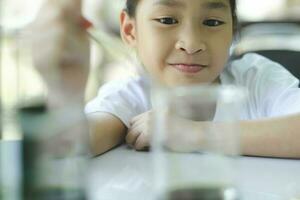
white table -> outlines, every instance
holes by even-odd
[[[150,152],[139,152],[129,149],[125,146],[122,146],[93,159],[90,164],[89,175],[88,179],[89,181],[88,189],[89,199],[96,200],[151,200],[153,191],[153,181],[152,158]],[[239,166],[240,187],[245,200],[296,200],[286,197],[289,193],[297,191],[300,195],[300,160],[264,158],[248,157],[240,157]],[[20,146],[20,142],[0,142],[0,164],[4,159],[6,162],[3,168],[3,162],[0,171],[6,170],[4,175],[2,172],[2,177],[9,181],[4,184],[7,186],[12,186],[20,180],[20,173],[17,166],[20,164],[20,156],[19,152]],[[18,199],[17,193],[13,193],[9,199]],[[17,191],[21,189],[18,187],[13,189]],[[10,153],[3,154],[4,150]]]
[[[122,146],[94,159],[91,164],[90,183],[90,195],[97,199],[114,200],[112,199],[133,200],[150,200],[153,189],[153,181],[152,158],[150,153],[146,152],[137,152]],[[293,200],[288,197],[289,193],[298,191],[300,195],[300,160],[266,158],[250,157],[241,157],[239,163],[239,168],[240,188],[245,200]]]

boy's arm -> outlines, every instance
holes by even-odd
[[[257,156],[278,157],[300,158],[300,114],[293,115],[277,118],[270,119],[249,121],[245,121],[241,122],[241,140],[242,154],[247,155]]]
[[[89,114],[88,116],[88,120],[90,132],[90,143],[92,154],[96,156],[97,155],[101,154],[115,147],[123,142],[124,140],[127,129],[126,127],[121,120],[114,116],[110,114],[102,112],[98,112],[100,113]]]
[[[240,121],[241,139],[241,154],[245,155],[273,157],[294,158],[300,158],[300,113],[283,117],[261,120]],[[145,147],[149,146],[151,133],[147,127],[149,125],[148,120],[150,112],[146,112],[141,115],[136,117],[133,121],[129,132],[127,136],[127,143],[139,150],[143,149]],[[180,140],[180,144],[193,147],[193,146],[197,147],[199,144],[196,142],[196,145],[190,143],[191,139],[186,141],[187,133],[191,133],[190,138],[194,138],[197,141],[202,142],[201,131],[206,124],[207,123],[214,123],[212,122],[194,122],[187,120],[183,120],[181,126],[188,130],[192,127],[195,130],[200,130],[197,134],[199,137],[188,131],[181,135],[171,136],[178,138],[174,141]],[[227,124],[219,123],[216,128],[220,128],[220,130],[224,130],[224,126]],[[136,126],[136,122],[141,125]]]

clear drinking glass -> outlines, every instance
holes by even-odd
[[[18,111],[19,119],[23,133],[22,150],[23,188],[23,200],[82,200],[87,199],[85,191],[86,179],[86,169],[88,162],[88,149],[87,142],[88,134],[84,114],[75,105],[59,110],[51,110],[47,108],[45,104],[37,105],[23,106]]]
[[[161,88],[155,90],[154,101],[154,113],[153,127],[154,135],[152,143],[155,167],[157,199],[172,200],[234,200],[239,199],[235,175],[235,163],[239,154],[239,130],[238,121],[240,113],[240,108],[244,101],[246,94],[243,89],[231,86],[196,85],[165,89]]]

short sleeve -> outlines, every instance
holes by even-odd
[[[300,88],[288,88],[279,95],[276,99],[272,105],[271,109],[270,107],[269,115],[274,116],[282,116],[292,114],[300,113]]]
[[[256,97],[260,106],[263,117],[273,117],[282,116],[299,112],[300,110],[300,97],[299,80],[295,77],[287,70],[279,64],[267,59],[262,57],[259,62],[260,66],[258,70],[256,84],[257,84],[256,88],[253,92],[253,95],[256,95]]]
[[[246,54],[240,59],[232,61],[222,76],[224,83],[229,83],[247,88],[248,98],[245,108],[245,115],[244,119],[257,119],[281,116],[294,113],[300,112],[300,97],[299,80],[295,77],[286,69],[278,63],[272,61],[262,56],[253,53]]]
[[[147,84],[143,79],[131,78],[127,80],[109,82],[100,88],[98,94],[94,99],[87,103],[85,108],[85,112],[87,115],[92,113],[103,112],[109,113],[117,117],[128,127],[131,119],[136,116],[144,112],[148,111],[150,106],[149,99],[148,90],[149,86]]]

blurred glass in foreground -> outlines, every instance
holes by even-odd
[[[22,130],[24,134],[22,150],[23,170],[23,199],[28,200],[82,200],[86,199],[85,188],[85,173],[88,160],[87,130],[84,114],[75,105],[59,110],[48,110],[44,104],[36,105],[32,106],[25,106],[19,109],[19,118]]]
[[[152,147],[153,145],[156,179],[156,185],[157,199],[170,200],[234,200],[240,199],[237,187],[235,166],[239,153],[239,130],[238,121],[240,113],[240,107],[246,95],[243,89],[232,86],[185,86],[183,87],[168,89],[157,89],[155,96],[155,117],[153,127],[155,132]]]

